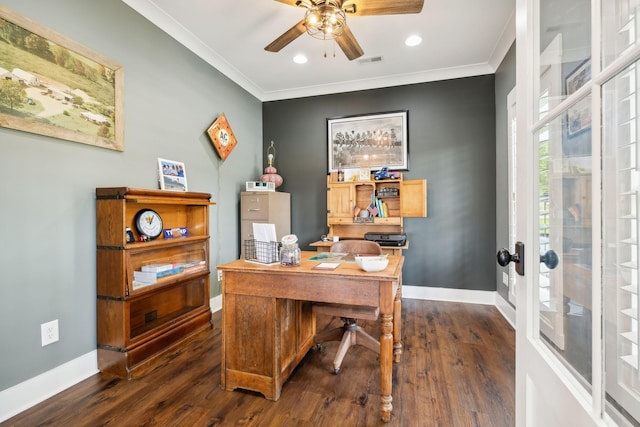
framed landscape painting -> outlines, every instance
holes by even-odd
[[[384,167],[394,170],[408,170],[408,142],[407,111],[392,112],[330,118],[327,119],[328,131],[328,172],[334,172],[341,168],[367,168],[371,170],[378,170]]]
[[[123,70],[121,66],[77,43],[5,7],[0,5],[0,127],[4,127],[120,151],[124,151],[123,100]]]

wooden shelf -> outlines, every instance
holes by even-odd
[[[143,374],[151,367],[158,356],[204,328],[210,327],[211,314],[209,304],[209,219],[210,193],[176,192],[117,187],[96,189],[97,295],[98,368],[103,372],[127,378]],[[162,236],[154,240],[143,242],[126,242],[126,229],[130,228],[138,239],[134,223],[135,214],[142,209],[153,209],[161,216],[164,228],[188,227],[188,237],[166,238]],[[183,267],[196,262],[203,264],[174,274],[156,279],[155,283],[133,286],[134,272],[152,264],[170,264]]]
[[[366,232],[387,233],[403,233],[403,217],[427,217],[427,180],[404,180],[400,173],[398,179],[388,180],[354,181],[338,182],[336,173],[332,173],[327,176],[327,224],[329,228],[329,237],[338,236],[342,238],[362,238]],[[398,195],[389,195],[375,196],[380,200],[384,201],[387,207],[388,216],[384,217],[375,216],[372,222],[356,222],[354,211],[356,207],[361,210],[366,210],[371,203],[372,197],[380,191],[389,188]]]

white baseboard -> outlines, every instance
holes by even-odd
[[[496,306],[505,319],[509,322],[513,329],[515,329],[516,323],[516,311],[514,307],[499,294],[496,297]]]
[[[97,368],[97,350],[94,350],[44,373],[0,392],[0,423],[66,389],[99,372]]]
[[[214,313],[222,309],[222,295],[217,296],[210,299],[210,304],[211,312]]]
[[[49,371],[7,389],[0,391],[0,423],[70,387],[99,372],[97,365],[97,350],[94,350]],[[212,313],[222,309],[222,296],[219,295],[210,299],[210,305]]]
[[[426,300],[432,300],[456,302],[491,305],[495,305],[497,292],[493,291],[484,291],[444,288],[440,288],[417,286],[408,286],[402,285],[402,294],[403,298]]]
[[[99,372],[97,368],[97,350],[94,350],[49,371],[0,392],[0,423],[66,389]],[[485,291],[409,286],[402,286],[403,298],[426,300],[433,300],[468,303],[495,305],[511,325],[515,325],[515,310],[503,298],[493,291]],[[219,295],[210,299],[211,312],[216,312],[222,309],[222,296]]]

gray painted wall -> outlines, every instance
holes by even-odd
[[[297,234],[303,248],[327,232],[326,219],[327,117],[401,110],[408,110],[410,171],[405,174],[405,179],[428,179],[428,218],[405,218],[405,230],[410,241],[410,248],[405,253],[403,283],[407,285],[482,290],[495,290],[496,214],[496,135],[494,75],[483,76],[389,88],[263,103],[264,151],[272,139],[277,149],[275,166],[285,180],[280,190],[291,193],[292,232]]]
[[[510,91],[516,86],[516,48],[514,43],[500,65],[495,75],[496,129],[496,244],[495,252],[504,247],[511,251],[515,248],[508,248],[509,241],[508,194],[508,160],[507,156],[508,136],[507,107],[507,97]],[[496,272],[496,291],[508,302],[508,287],[502,283],[502,272],[508,272],[506,268],[500,266],[494,261]]]
[[[211,209],[211,265],[237,258],[238,195],[246,180],[254,179],[262,168],[262,119],[261,102],[236,85],[121,2],[109,0],[58,0],[54,2],[5,0],[3,5],[108,57],[125,67],[125,151],[121,152],[0,128],[0,156],[3,174],[0,183],[1,220],[3,228],[0,250],[0,290],[0,339],[3,348],[0,369],[0,391],[94,350],[96,346],[95,237],[95,188],[113,186],[157,188],[156,162],[159,157],[182,161],[186,164],[189,189],[211,193],[218,204]],[[240,143],[225,162],[220,160],[204,132],[215,118],[224,111]],[[43,348],[40,344],[40,323],[59,318],[60,341]],[[212,296],[220,293],[214,273],[212,277]]]

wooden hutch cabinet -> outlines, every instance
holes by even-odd
[[[329,228],[329,237],[336,236],[343,238],[362,238],[366,232],[385,233],[403,233],[403,217],[427,217],[427,184],[426,180],[416,180],[404,181],[401,173],[397,179],[339,182],[335,173],[331,173],[327,178],[327,224]],[[387,215],[383,217],[377,217],[363,219],[357,218],[354,214],[355,207],[365,211],[372,201],[372,195],[383,202],[387,208]]]
[[[119,187],[117,188],[96,188],[97,298],[97,335],[98,367],[103,372],[127,378],[141,375],[152,366],[155,358],[191,335],[211,326],[211,313],[209,305],[209,208],[211,195],[207,193],[179,192]],[[140,242],[134,222],[137,214],[144,209],[152,209],[162,218],[163,233],[156,239]],[[144,281],[134,280],[135,272],[152,270],[164,268],[154,279]],[[163,230],[183,228],[183,233],[167,233]]]

